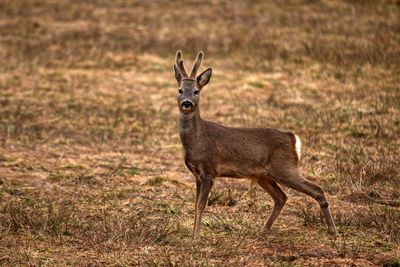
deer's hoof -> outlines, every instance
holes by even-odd
[[[328,231],[329,235],[331,239],[335,240],[339,237],[339,233],[335,230],[333,231]]]
[[[192,244],[196,244],[200,242],[200,236],[196,236],[192,237],[192,241],[191,239]]]
[[[267,235],[271,233],[271,228],[263,228],[260,233],[262,235]]]

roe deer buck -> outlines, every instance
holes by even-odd
[[[269,128],[238,128],[226,127],[213,122],[203,120],[200,116],[199,103],[201,90],[210,80],[212,72],[210,67],[197,76],[197,72],[202,62],[204,52],[199,52],[193,65],[190,75],[187,74],[182,58],[182,54],[179,50],[176,54],[176,62],[174,66],[175,77],[179,88],[177,99],[180,113],[179,122],[179,133],[184,149],[184,160],[187,167],[193,174],[196,180],[195,219],[192,238],[197,241],[200,236],[200,227],[202,215],[206,205],[209,193],[213,185],[215,177],[250,178],[255,181],[270,194],[275,204],[264,229],[269,230],[288,198],[278,185],[278,183],[306,194],[312,197],[319,203],[328,226],[328,232],[335,238],[337,233],[324,192],[320,186],[304,178],[299,171],[299,166],[301,142],[299,138],[292,133]]]

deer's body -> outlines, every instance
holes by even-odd
[[[185,163],[191,172],[199,174],[201,169],[205,170],[216,177],[249,178],[257,179],[266,176],[271,175],[271,159],[278,157],[283,158],[297,166],[298,158],[295,145],[296,139],[292,133],[268,128],[236,128],[228,127],[212,122],[204,120],[199,116],[193,116],[192,118],[180,117],[180,135],[184,150]]]
[[[199,238],[201,218],[206,205],[208,196],[216,177],[249,178],[254,180],[271,195],[275,204],[272,212],[265,226],[266,230],[270,228],[286,202],[287,197],[277,184],[282,184],[311,196],[318,201],[328,224],[329,233],[335,236],[337,232],[323,191],[320,186],[307,180],[301,176],[299,171],[300,149],[300,139],[292,133],[269,128],[236,128],[228,127],[212,122],[204,120],[200,117],[199,104],[199,92],[208,82],[211,76],[211,69],[207,69],[196,78],[196,73],[201,63],[203,54],[199,53],[189,78],[184,67],[180,51],[178,51],[174,69],[179,88],[178,103],[180,110],[179,126],[180,136],[184,149],[184,158],[186,166],[196,178],[196,213],[193,234],[194,240]]]

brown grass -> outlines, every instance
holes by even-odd
[[[0,264],[5,266],[30,265],[126,266],[131,265],[211,265],[288,266],[317,265],[398,266],[400,254],[400,168],[400,37],[398,1],[259,1],[248,2],[214,1],[159,2],[155,1],[7,1],[0,2]],[[221,178],[216,182],[202,224],[202,243],[192,244],[190,238],[194,214],[194,181],[183,164],[181,146],[177,132],[176,90],[172,70],[173,55],[179,47],[189,62],[200,48],[206,52],[205,65],[215,68],[212,81],[202,94],[202,116],[230,126],[273,127],[293,130],[302,138],[304,149],[302,168],[304,175],[322,185],[329,197],[333,214],[341,236],[336,242],[329,239],[316,202],[287,188],[289,202],[269,234],[259,234],[273,205],[269,196],[258,187],[250,187],[248,182]]]

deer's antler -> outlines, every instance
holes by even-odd
[[[182,54],[182,53],[179,49],[176,54],[176,65],[178,70],[182,77],[183,78],[189,78],[187,72],[183,63]]]
[[[201,50],[198,54],[194,63],[191,71],[190,76],[191,79],[195,79],[197,74],[197,72],[202,62],[203,58],[203,53]]]

